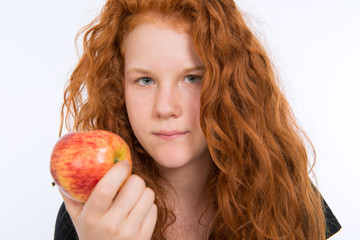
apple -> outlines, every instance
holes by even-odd
[[[79,202],[85,203],[97,183],[114,164],[119,161],[128,161],[131,167],[132,165],[131,154],[128,146],[124,140],[119,136],[110,132],[102,130],[96,130],[85,132],[71,132],[65,135],[58,140],[52,152],[50,166],[50,171],[55,182],[61,191],[67,196]],[[130,169],[129,175],[132,173]]]

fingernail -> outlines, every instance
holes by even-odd
[[[130,167],[130,163],[126,160],[122,160],[122,162],[121,160],[122,164],[128,168]]]

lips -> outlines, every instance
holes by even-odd
[[[187,134],[189,132],[187,131],[170,130],[162,130],[160,131],[154,132],[153,134],[158,137],[164,139],[168,140],[178,138]]]

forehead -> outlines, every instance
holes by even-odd
[[[181,62],[180,61],[200,64],[200,60],[197,58],[190,34],[186,31],[182,31],[167,22],[159,21],[152,21],[150,22],[144,22],[136,26],[127,36],[124,41],[124,49],[123,53],[125,58],[125,65],[127,66],[140,63],[149,64],[155,61],[159,64],[165,61]]]
[[[165,28],[170,28],[178,32],[180,32],[185,33],[183,32],[189,33],[190,31],[190,26],[191,26],[188,20],[184,20],[186,18],[178,17],[175,15],[169,16],[151,12],[145,12],[147,13],[143,13],[132,16],[129,20],[127,24],[126,30],[123,35],[120,48],[121,48],[121,53],[124,53],[125,42],[128,37],[129,34],[136,28],[141,25],[151,24],[155,24],[159,26],[161,26]]]

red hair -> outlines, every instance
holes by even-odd
[[[134,162],[134,173],[139,174],[157,194],[158,220],[152,239],[164,239],[165,228],[177,218],[166,207],[164,200],[166,193],[158,183],[165,180],[159,174],[153,161],[136,139],[131,129],[125,108],[123,71],[124,59],[121,49],[126,36],[144,16],[154,16],[168,20],[176,27],[187,24],[189,33],[192,37],[196,52],[205,67],[201,100],[201,110],[200,123],[207,141],[214,167],[208,181],[208,188],[215,211],[215,215],[209,228],[209,239],[325,239],[325,223],[322,204],[319,194],[312,185],[308,175],[309,161],[305,143],[310,143],[297,124],[290,107],[281,91],[270,60],[265,50],[246,24],[240,12],[233,0],[108,0],[99,16],[78,34],[83,34],[83,53],[79,62],[71,76],[64,95],[61,129],[65,121],[67,129],[82,130],[104,129],[121,135],[131,148]]]

